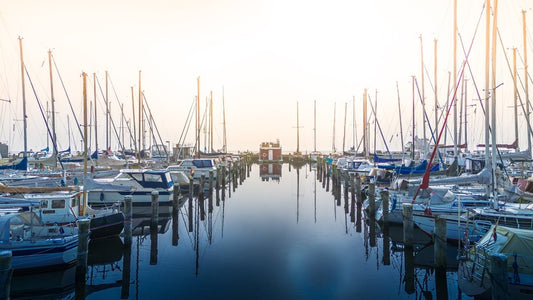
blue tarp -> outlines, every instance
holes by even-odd
[[[27,170],[28,166],[28,161],[27,157],[24,157],[19,163],[10,165],[2,165],[1,164],[0,169],[7,170],[5,169],[16,170]]]

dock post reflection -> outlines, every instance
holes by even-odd
[[[357,201],[358,203],[362,203],[363,199],[362,201],[361,184],[361,179],[359,175],[357,175],[355,179],[355,189]]]
[[[174,194],[172,205],[172,243],[173,247],[178,245],[179,237],[179,227],[178,229],[179,223],[178,213],[179,211],[179,200],[181,197],[181,191],[179,185],[175,185],[174,190]]]
[[[131,257],[132,235],[132,217],[133,213],[132,204],[132,195],[127,195],[124,199],[124,213],[125,217],[124,224],[124,247],[123,249],[124,253],[122,273],[121,299],[128,299],[129,297],[130,274],[131,266]]]
[[[12,269],[12,251],[0,251],[0,289],[3,293],[0,293],[0,299],[10,299],[10,289],[13,270]]]
[[[369,183],[368,186],[368,209],[369,215],[376,217],[375,216],[376,207],[375,198],[375,183]]]
[[[389,191],[385,190],[381,191],[380,195],[382,202],[383,220],[382,224],[383,242],[383,257],[382,259],[383,265],[390,265],[390,246],[389,225],[388,221],[389,205]]]
[[[414,254],[413,247],[411,246],[406,246],[406,244],[404,248],[405,270],[405,292],[408,294],[413,294],[415,291],[415,285],[414,262]]]
[[[76,299],[85,299],[86,293],[86,279],[88,256],[88,244],[90,223],[90,219],[82,219],[78,221],[78,240],[77,257],[76,276],[76,280],[75,295]]]
[[[124,218],[125,216],[124,223],[124,243],[126,247],[127,247],[131,246],[132,240],[132,217],[133,213],[132,206],[132,195],[128,195],[124,197]]]
[[[201,178],[200,183],[200,187],[198,195],[198,199],[199,199],[198,203],[200,207],[200,218],[203,222],[205,219],[205,203],[204,199],[205,195],[204,191],[205,181],[205,175],[202,175]]]
[[[152,211],[151,216],[151,223],[155,223],[157,225],[159,213],[159,192],[154,190],[154,191],[151,192],[151,207]]]
[[[155,222],[152,221],[150,225],[150,243],[151,241],[150,248],[150,265],[157,265],[158,247],[158,225],[157,221]],[[152,220],[154,219],[153,217]]]
[[[385,190],[384,190],[380,192],[381,204],[382,208],[383,224],[387,224],[388,226],[389,207],[389,191]]]
[[[360,233],[361,232],[361,228],[362,212],[362,203],[358,201],[357,204],[357,209],[356,214],[357,212],[356,221],[356,232]]]
[[[208,196],[209,194],[209,199],[212,200],[213,183],[214,177],[214,173],[211,169],[209,172],[209,182],[208,186],[209,190]]]
[[[444,268],[436,268],[435,271],[435,278],[436,292],[437,300],[443,300],[448,299],[448,291],[447,278],[446,269]]]

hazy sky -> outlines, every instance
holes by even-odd
[[[377,90],[378,118],[389,146],[397,151],[400,147],[396,81],[400,91],[404,139],[411,140],[412,100],[411,75],[416,75],[421,87],[421,59],[420,36],[422,36],[426,72],[425,95],[430,120],[434,120],[434,39],[438,40],[437,82],[439,103],[443,106],[447,96],[448,72],[452,71],[452,36],[453,0],[308,1],[244,0],[212,1],[58,1],[0,0],[0,99],[12,99],[11,103],[0,101],[0,141],[9,143],[13,151],[23,149],[22,113],[20,62],[17,36],[22,36],[25,62],[41,103],[51,100],[47,52],[50,48],[77,115],[81,121],[82,71],[89,74],[88,99],[94,100],[92,74],[96,73],[101,84],[105,81],[103,72],[108,71],[119,101],[110,87],[110,100],[114,120],[119,126],[118,103],[124,103],[126,116],[131,117],[131,86],[135,91],[135,101],[138,94],[138,71],[142,70],[142,87],[164,141],[178,142],[191,104],[197,92],[196,79],[200,75],[200,96],[203,111],[206,97],[212,90],[214,105],[215,148],[222,148],[222,86],[225,90],[228,149],[257,151],[261,141],[280,139],[285,152],[296,150],[296,103],[299,102],[300,128],[300,151],[313,151],[313,100],[317,102],[317,149],[331,151],[333,138],[333,109],[336,102],[336,148],[341,150],[343,143],[344,106],[348,101],[348,112],[345,149],[352,145],[352,100],[355,95],[357,136],[362,136],[362,95],[365,87],[373,101]],[[498,23],[509,58],[512,62],[511,48],[519,47],[518,72],[523,77],[522,9],[527,11],[528,52],[531,57],[533,46],[530,30],[533,26],[532,2],[525,0],[499,1]],[[514,139],[512,100],[512,81],[499,43],[497,50],[498,69],[497,82],[505,84],[497,90],[498,114],[498,142],[511,143]],[[468,73],[468,102],[478,98],[471,82],[475,81],[481,94],[484,87],[485,24],[482,16],[469,60],[474,70],[474,81]],[[46,146],[46,133],[31,86],[26,77],[26,94],[28,110],[28,147],[35,150]],[[471,44],[483,7],[484,0],[458,1],[458,29],[466,45]],[[57,129],[59,148],[68,148],[67,116],[71,114],[57,73],[54,69],[54,90],[57,114]],[[470,145],[483,142],[482,112],[478,104],[468,110]],[[97,92],[99,144],[105,148],[103,98]],[[525,122],[522,114],[519,122],[521,137],[525,136]],[[80,148],[79,135],[74,135],[71,146]],[[420,106],[416,106],[416,123],[422,120]],[[194,121],[186,142],[193,143]],[[458,65],[465,59],[458,44]],[[421,126],[417,125],[417,135],[422,136]],[[377,144],[383,150],[383,143],[379,137]],[[523,149],[527,144],[523,138],[520,143]],[[71,129],[75,126],[71,116]]]

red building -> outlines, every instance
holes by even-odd
[[[282,149],[279,140],[275,141],[277,142],[265,142],[261,143],[259,151],[259,162],[282,162],[283,160],[282,153]]]

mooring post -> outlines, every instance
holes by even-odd
[[[384,190],[380,192],[382,207],[383,223],[387,224],[388,223],[389,211],[389,191],[385,190]]]
[[[220,187],[220,166],[217,166],[216,171],[216,181],[215,188],[217,191]]]
[[[158,220],[159,212],[159,192],[157,191],[152,191],[151,194],[151,207],[152,209],[151,222],[157,224]]]
[[[361,180],[360,176],[356,176],[355,187],[357,201],[358,203],[362,203],[361,185]]]
[[[226,167],[224,166],[222,166],[221,179],[222,184],[222,188],[225,189],[226,181]]]
[[[173,211],[177,209],[179,205],[179,203],[181,196],[181,188],[179,184],[174,184],[173,189],[173,198],[172,205]]]
[[[446,231],[446,219],[435,216],[434,225],[434,263],[436,268],[440,268],[445,269],[446,267],[446,244],[447,240]]]
[[[131,195],[127,195],[124,199],[124,218],[125,216],[124,223],[124,247],[127,248],[131,246],[132,240],[132,214],[133,216],[132,209],[132,197]]]
[[[10,290],[12,274],[13,273],[12,266],[12,251],[7,251],[3,250],[5,251],[0,251],[0,288],[3,292],[0,295],[0,299],[10,299]]]
[[[83,275],[85,274],[87,267],[88,245],[89,235],[90,223],[90,219],[82,219],[78,221],[78,237],[77,260],[77,267],[80,268],[80,271],[83,271]]]
[[[403,238],[405,247],[413,247],[414,238],[413,235],[414,228],[413,215],[413,205],[410,203],[404,203],[402,207],[403,209],[403,233],[404,237]]]
[[[375,216],[376,207],[375,206],[375,183],[369,183],[368,186],[368,205],[369,203],[368,209],[370,214],[374,216]]]
[[[209,182],[208,186],[209,190],[209,198],[212,199],[213,182],[214,178],[214,174],[213,170],[210,170],[209,173]]]
[[[504,254],[497,253],[490,256],[491,275],[492,299],[510,299],[508,287],[508,270],[507,258]]]

